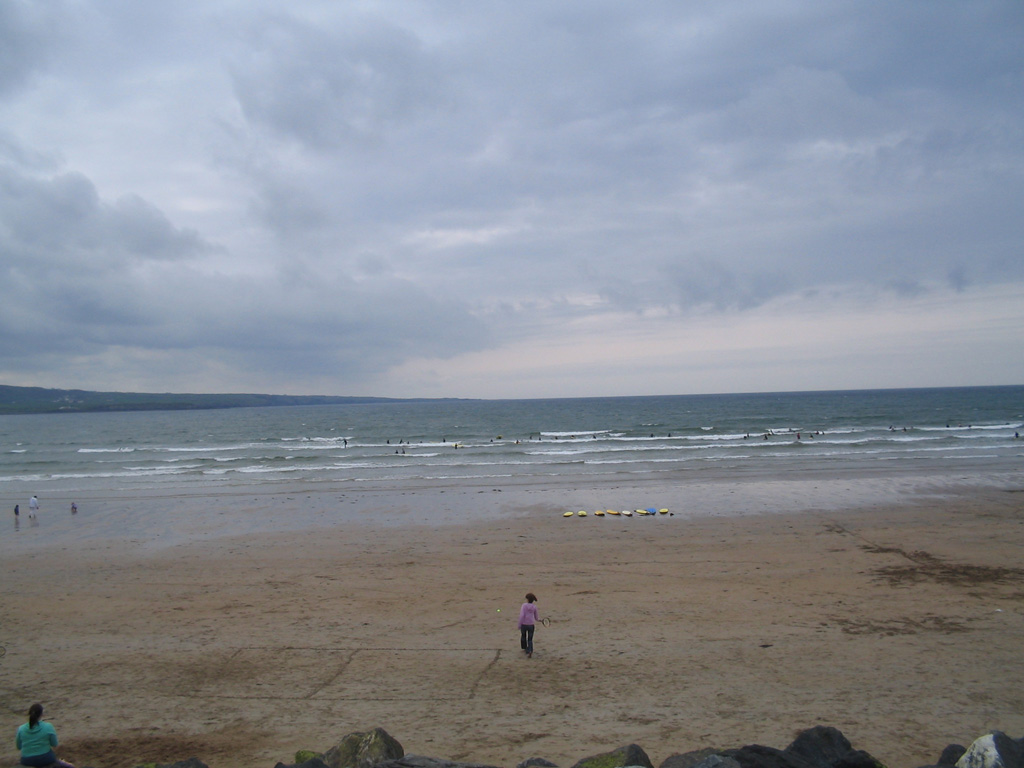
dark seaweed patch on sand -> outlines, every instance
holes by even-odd
[[[986,585],[1001,585],[1024,582],[1024,568],[966,564],[945,561],[927,552],[919,550],[908,552],[900,548],[866,545],[862,547],[865,551],[880,554],[898,554],[910,562],[903,564],[880,567],[872,570],[876,580],[883,581],[892,586],[903,586],[926,582],[963,587]]]
[[[930,615],[915,619],[907,617],[889,620],[868,620],[834,619],[843,633],[853,635],[863,635],[876,634],[885,636],[912,635],[928,632],[946,634],[954,634],[972,631],[963,621],[953,618],[934,615]]]

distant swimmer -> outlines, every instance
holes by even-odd
[[[72,502],[70,507],[70,511],[72,515],[76,514],[78,510],[76,502]]]

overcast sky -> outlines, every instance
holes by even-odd
[[[749,0],[342,2],[336,0],[0,0],[0,383],[103,390],[477,397],[583,396],[1024,383],[1024,2]]]

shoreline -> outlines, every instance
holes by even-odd
[[[520,514],[452,524],[365,525],[343,522],[318,527],[198,537],[155,546],[100,536],[4,551],[3,635],[1,727],[14,731],[31,701],[42,700],[61,737],[65,756],[78,765],[119,768],[197,756],[214,768],[238,768],[289,762],[296,749],[326,749],[346,733],[381,726],[401,741],[407,752],[506,766],[537,755],[562,765],[628,743],[640,744],[657,764],[676,751],[754,743],[783,747],[802,728],[830,724],[892,768],[930,764],[948,742],[966,743],[987,730],[1024,733],[1024,663],[1018,649],[1024,622],[1024,571],[1017,566],[1024,541],[1024,495],[1019,484],[995,487],[941,485],[942,494],[893,495],[887,503],[793,511],[635,519],[562,519],[547,490],[510,495],[499,504],[525,504]],[[552,626],[538,629],[533,660],[519,655],[515,617],[526,590],[534,591]],[[474,500],[474,489],[462,489],[451,510]],[[223,515],[245,514],[243,500],[235,498]],[[647,486],[619,489],[625,494],[645,494]],[[437,501],[414,493],[406,503]],[[15,761],[10,744],[0,754]]]
[[[330,529],[340,525],[363,525],[372,527],[451,526],[581,510],[631,509],[651,507],[670,509],[673,518],[740,517],[750,515],[869,509],[897,501],[918,503],[923,499],[941,499],[973,489],[1024,488],[1024,473],[1000,466],[984,472],[957,466],[952,473],[916,472],[902,468],[888,472],[825,472],[710,474],[673,473],[664,477],[607,476],[600,478],[566,475],[551,476],[543,484],[531,479],[366,482],[358,486],[334,482],[276,482],[226,488],[198,488],[186,485],[163,489],[43,494],[37,522],[28,520],[26,495],[17,530],[10,523],[0,526],[0,556],[52,546],[65,547],[84,540],[120,540],[132,544],[158,548],[221,537]],[[9,510],[19,501],[4,497]],[[79,508],[75,516],[68,513],[72,502]]]

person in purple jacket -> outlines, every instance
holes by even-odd
[[[521,607],[518,622],[521,634],[521,648],[526,654],[528,658],[532,657],[533,649],[533,640],[535,625],[540,620],[536,604],[537,598],[533,593],[527,593],[526,597],[526,601]]]

